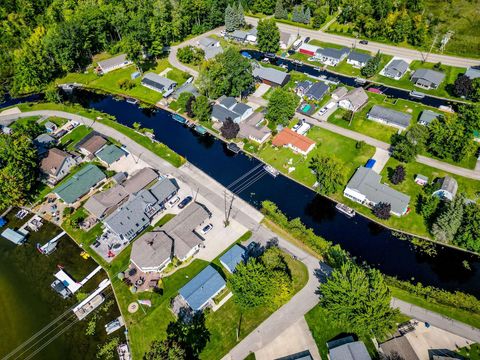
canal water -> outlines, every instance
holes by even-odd
[[[443,246],[436,246],[437,254],[435,258],[415,249],[411,243],[397,238],[390,231],[379,225],[360,216],[350,219],[337,212],[334,203],[282,175],[275,178],[267,174],[241,191],[239,196],[259,209],[263,200],[272,200],[290,218],[300,217],[302,221],[319,235],[334,243],[338,243],[358,259],[376,267],[386,274],[407,280],[415,280],[427,284],[450,290],[459,290],[480,296],[480,262],[477,256]],[[72,100],[80,102],[83,106],[93,108],[115,116],[120,123],[131,127],[137,121],[144,127],[153,129],[157,140],[167,145],[223,185],[227,186],[260,164],[258,160],[241,153],[235,155],[227,149],[224,143],[210,135],[200,136],[193,130],[173,120],[169,112],[162,110],[143,109],[123,101],[117,101],[111,96],[99,95],[84,91],[77,91]],[[464,265],[465,260],[470,265],[468,270]]]

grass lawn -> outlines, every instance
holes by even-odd
[[[265,161],[284,173],[288,174],[297,180],[309,186],[313,186],[315,182],[315,178],[308,166],[310,159],[316,155],[321,155],[336,158],[343,163],[345,171],[345,184],[357,167],[365,163],[374,153],[374,147],[367,145],[362,149],[356,149],[355,145],[356,141],[317,127],[313,127],[308,133],[307,136],[317,142],[316,147],[308,155],[306,159],[303,155],[297,154],[287,148],[277,148],[267,144],[263,149],[259,151],[258,156]],[[292,167],[296,168],[289,173],[288,169]]]
[[[153,225],[153,228],[162,226],[175,217],[177,215],[173,214],[169,213],[170,214],[165,214],[158,222]]]
[[[84,218],[88,217],[88,212],[82,207],[79,208],[69,216],[65,218],[62,224],[62,228],[74,239],[78,242],[87,246],[91,245],[102,232],[102,224],[98,223],[86,232],[83,230],[71,226],[70,221],[81,217]]]
[[[84,125],[80,125],[74,129],[69,133],[64,136],[60,139],[60,145],[61,145],[65,146],[67,150],[72,151],[74,150],[76,145],[89,134],[92,132],[92,129]]]
[[[480,344],[472,344],[471,346],[462,348],[461,349],[457,351],[457,353],[468,359],[473,360],[480,360]]]

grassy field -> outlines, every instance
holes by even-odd
[[[84,125],[80,125],[74,129],[69,133],[62,137],[60,141],[60,145],[65,146],[67,150],[72,151],[74,150],[76,145],[84,138],[93,131],[92,130],[92,129]]]

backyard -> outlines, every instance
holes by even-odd
[[[70,132],[61,138],[59,144],[67,148],[66,149],[66,150],[71,151],[75,150],[75,146],[83,139],[89,134],[93,131],[92,130],[91,128],[84,125],[79,125],[74,129]]]

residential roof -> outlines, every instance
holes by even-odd
[[[305,94],[305,96],[316,99],[317,100],[321,99],[327,93],[329,89],[329,86],[323,82],[316,82],[311,86]]]
[[[351,51],[347,59],[349,60],[356,61],[360,63],[365,63],[372,59],[372,56],[368,54],[364,53],[357,52],[355,51]]]
[[[220,261],[223,266],[232,274],[235,270],[236,266],[240,263],[246,261],[246,249],[242,247],[237,244],[233,245],[225,254],[220,257]]]
[[[412,80],[415,81],[424,81],[428,83],[431,83],[437,86],[441,84],[445,77],[445,73],[439,71],[435,71],[430,69],[417,69],[412,76]]]
[[[237,38],[237,39],[241,39],[245,40],[248,34],[247,32],[240,30],[236,30],[231,33],[227,35],[230,37]]]
[[[116,182],[118,184],[120,184],[124,182],[124,179],[125,181],[127,177],[127,173],[122,171],[117,173],[113,176],[112,175],[112,180]]]
[[[406,61],[399,59],[395,59],[390,62],[387,66],[384,71],[384,73],[392,77],[395,77],[403,75],[407,70],[408,68],[408,64]]]
[[[404,336],[400,336],[391,339],[379,345],[384,354],[388,356],[394,353],[396,353],[404,359],[413,360],[418,360],[420,359],[417,355],[410,343],[408,339]]]
[[[346,87],[342,86],[340,87],[339,87],[332,92],[332,97],[335,98],[340,99],[344,97],[348,93],[348,89]]]
[[[164,91],[164,89],[177,84],[176,82],[167,78],[151,72],[147,72],[144,76],[142,80],[141,79],[142,84],[148,85],[160,91]]]
[[[165,202],[168,197],[173,193],[177,191],[178,189],[171,179],[164,177],[160,179],[148,190],[157,198],[158,202]]]
[[[419,123],[427,125],[431,123],[434,120],[443,115],[440,115],[442,114],[429,110],[423,110],[421,114],[418,121]]]
[[[276,84],[283,85],[287,82],[290,76],[288,73],[272,68],[268,68],[259,66],[255,66],[253,70],[253,76]]]
[[[357,341],[355,342],[351,342],[334,348],[329,350],[329,356],[330,360],[372,360],[366,348],[365,344],[361,341]]]
[[[223,48],[220,46],[213,46],[215,47],[210,46],[204,49],[205,56],[205,59],[208,60],[213,58],[219,54],[223,52]]]
[[[204,305],[223,288],[227,285],[222,276],[210,265],[209,265],[204,269],[184,286],[178,291],[187,302],[193,310],[201,310]]]
[[[368,113],[368,117],[371,117],[384,120],[385,121],[396,124],[402,127],[409,127],[412,115],[405,113],[378,105],[374,105]]]
[[[173,240],[162,231],[156,229],[151,232],[147,232],[141,236],[133,243],[130,258],[135,265],[141,268],[153,268],[158,267],[171,258],[173,254]]]
[[[251,110],[252,108],[246,104],[238,102],[231,110],[240,115],[244,115],[246,112]]]
[[[240,116],[244,116],[246,112],[251,110],[251,107],[243,103],[238,102],[234,97],[226,97],[224,96],[219,99],[219,104],[215,104],[212,108],[212,117],[222,122],[226,120],[229,116],[233,121]]]
[[[158,174],[150,167],[146,167],[141,169],[126,180],[123,184],[126,191],[130,194],[134,194],[143,189],[148,185],[158,178]]]
[[[102,148],[107,142],[107,140],[101,136],[96,134],[93,135],[87,139],[81,142],[78,146],[79,149],[83,149],[87,152],[93,154]]]
[[[229,96],[229,97],[224,96],[219,99],[219,105],[220,105],[228,109],[230,109],[234,107],[237,103],[237,100],[233,97]]]
[[[415,178],[415,180],[419,179],[424,181],[427,182],[428,182],[429,178],[428,177],[421,174],[417,174]]]
[[[266,126],[259,124],[264,120],[264,115],[260,112],[255,112],[244,121],[245,122],[240,123],[240,130],[239,134],[246,138],[252,137],[256,139],[263,139],[266,135],[271,134],[271,130]]]
[[[313,360],[313,358],[309,350],[306,350],[304,351],[279,358],[275,359],[276,360]]]
[[[469,67],[465,73],[464,75],[471,79],[472,80],[478,78],[480,78],[480,70],[479,68]]]
[[[186,83],[176,89],[173,95],[174,99],[178,99],[179,95],[184,92],[188,92],[195,96],[195,97],[199,95],[199,91],[198,90],[193,83]]]
[[[371,169],[363,167],[359,167],[348,183],[346,187],[355,190],[366,196],[367,199],[375,203],[383,202],[391,204],[391,211],[398,214],[402,214],[407,207],[410,201],[410,196],[404,194],[388,186],[381,183],[381,176]]]
[[[340,60],[349,52],[349,49],[344,47],[344,48],[339,49],[333,48],[321,48],[316,50],[316,56],[321,55],[321,56],[333,59]]]
[[[201,38],[198,42],[201,47],[205,48],[209,47],[218,43],[219,41],[213,38],[209,37],[203,37],[205,38]]]
[[[212,118],[216,119],[219,121],[224,122],[227,118],[231,118],[233,120],[239,117],[239,114],[235,113],[232,111],[220,105],[214,104],[212,108]]]
[[[126,152],[115,145],[111,144],[106,146],[96,153],[96,155],[99,159],[103,161],[109,165],[117,161],[123,156],[127,153],[124,153]]]
[[[39,144],[46,145],[50,144],[56,141],[55,140],[52,136],[51,136],[45,133],[43,133],[41,134],[35,138],[35,142]]]
[[[447,175],[442,179],[441,180],[441,185],[440,190],[448,192],[454,197],[456,195],[458,188],[458,184],[456,180],[452,177]]]
[[[8,240],[18,245],[23,243],[25,239],[25,235],[18,232],[10,228],[8,228],[4,230],[1,235],[2,236]]]
[[[54,193],[56,193],[61,199],[67,203],[73,203],[86,193],[95,185],[102,180],[106,178],[105,174],[96,166],[91,164],[89,164],[80,170],[69,179],[65,182],[54,189]]]
[[[351,90],[339,100],[347,100],[351,103],[354,108],[359,108],[368,102],[368,96],[364,89],[362,87],[358,87]]]
[[[312,82],[309,80],[302,80],[304,81],[299,81],[296,86],[296,89],[303,89],[301,90],[305,91],[312,86]]]
[[[55,123],[48,121],[44,123],[45,128],[48,129],[56,129],[57,127],[57,125]]]
[[[112,209],[122,203],[129,195],[121,185],[117,185],[107,190],[95,194],[88,199],[84,206],[85,209],[97,218],[101,218],[110,209]]]
[[[57,148],[53,148],[49,150],[48,149],[48,153],[46,157],[42,159],[40,165],[40,169],[43,173],[55,176],[60,170],[63,164],[68,157],[72,157],[70,154]]]
[[[290,144],[295,147],[303,151],[308,151],[312,144],[316,142],[308,138],[295,132],[288,128],[285,128],[280,132],[273,138],[272,143],[275,146],[282,146]]]
[[[125,54],[120,54],[120,55],[101,61],[98,62],[98,66],[102,68],[102,70],[108,69],[122,64],[127,61],[127,55]]]

